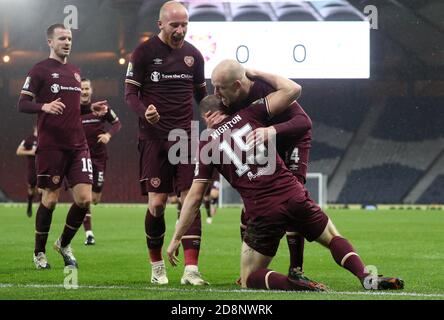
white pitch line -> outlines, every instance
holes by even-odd
[[[162,287],[142,287],[116,286],[106,286],[84,285],[79,285],[78,289],[94,289],[98,290],[102,289],[111,290],[115,289],[122,290],[143,290],[150,291],[179,292],[183,293],[190,292],[204,292],[227,293],[244,293],[248,292],[252,293],[255,292],[268,293],[291,294],[305,293],[320,294],[356,295],[377,296],[396,296],[417,297],[444,298],[444,294],[426,294],[411,292],[400,292],[378,291],[348,292],[333,291],[316,293],[306,291],[302,292],[290,291],[266,290],[233,289],[214,289],[210,288],[206,289],[170,288]],[[22,284],[0,283],[0,289],[3,288],[64,288],[64,285],[48,284],[49,285],[39,284]]]

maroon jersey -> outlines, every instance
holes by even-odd
[[[246,210],[252,214],[267,215],[270,211],[269,209],[292,198],[305,199],[305,189],[285,166],[278,154],[275,155],[276,166],[274,171],[264,175],[268,165],[259,165],[246,161],[247,157],[246,151],[241,155],[235,152],[236,146],[241,150],[245,150],[245,143],[248,133],[259,127],[263,127],[265,121],[269,116],[266,104],[266,99],[261,99],[249,107],[242,110],[226,119],[215,127],[208,141],[202,142],[200,146],[199,162],[196,166],[195,175],[195,181],[203,180],[207,181],[212,179],[214,169],[220,172],[225,178],[240,194],[243,200]],[[204,159],[207,149],[218,153],[222,163],[208,163],[208,159]],[[230,135],[226,134],[228,128],[232,130]],[[226,161],[229,157],[230,161]]]
[[[107,151],[106,144],[98,142],[98,135],[106,133],[107,131],[105,125],[107,121],[109,124],[113,124],[120,120],[119,119],[113,110],[109,107],[106,114],[100,117],[93,114],[91,110],[91,103],[86,105],[81,105],[81,119],[90,152],[91,158],[102,158],[107,159]]]
[[[183,47],[179,49],[173,49],[161,41],[157,35],[138,46],[132,54],[128,68],[125,82],[140,87],[140,99],[146,109],[151,103],[155,106],[160,116],[160,121],[153,125],[149,124],[144,118],[139,118],[139,139],[167,139],[170,131],[177,128],[186,130],[190,135],[191,129],[191,122],[193,114],[193,95],[195,86],[205,86],[204,67],[204,61],[200,52],[192,45],[185,41]]]
[[[54,59],[49,58],[36,64],[29,72],[22,90],[21,94],[34,98],[36,103],[42,105],[54,101],[59,97],[66,107],[61,115],[50,114],[43,112],[38,112],[37,124],[38,130],[38,149],[59,149],[63,150],[82,149],[86,148],[86,141],[80,118],[80,95],[81,91],[80,84],[81,81],[79,68],[71,64],[63,64]]]
[[[278,134],[276,138],[276,148],[279,155],[295,175],[300,176],[305,182],[308,165],[308,154],[311,147],[312,134],[311,129],[311,120],[305,112],[298,102],[294,102],[292,106],[280,114],[268,120],[265,124],[268,126],[274,125],[294,119],[296,125],[301,128],[297,133],[290,135]],[[249,95],[242,101],[230,105],[230,111],[234,113],[250,105],[258,99],[262,98],[275,91],[276,91],[271,85],[264,81],[259,79],[254,79],[254,83],[250,90]]]
[[[23,146],[25,150],[31,150],[36,147],[37,147],[37,137],[33,135],[29,135],[26,139],[22,141],[21,145]],[[35,177],[36,174],[35,161],[35,156],[27,156],[27,161],[28,173],[32,173]]]

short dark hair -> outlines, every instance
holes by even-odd
[[[60,23],[55,23],[57,24],[53,24],[47,28],[46,34],[48,39],[53,37],[54,33],[54,30],[58,28],[63,29],[68,29],[65,25]]]
[[[218,96],[214,95],[209,95],[204,98],[200,101],[199,107],[201,114],[204,114],[209,111],[213,112],[220,111],[225,113],[226,109],[223,105],[221,100]]]
[[[88,78],[81,78],[81,82],[88,81],[91,83],[91,80]]]

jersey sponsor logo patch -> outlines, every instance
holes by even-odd
[[[81,78],[79,74],[76,72],[74,74],[75,79],[80,83],[81,82]]]
[[[154,188],[158,188],[160,186],[161,182],[160,178],[151,178],[150,183]]]
[[[60,93],[60,85],[56,84],[52,84],[50,88],[52,93],[57,94],[59,91]]]
[[[126,76],[129,77],[133,77],[134,73],[133,75],[133,65],[130,61],[128,64]]]
[[[30,85],[31,77],[28,76],[26,79],[24,84],[23,87],[24,90],[28,90]]]
[[[194,64],[194,57],[192,56],[185,56],[184,59],[185,64],[189,67],[192,67]]]
[[[60,176],[53,176],[52,179],[53,184],[59,184],[60,180]]]
[[[153,82],[159,82],[160,78],[160,73],[156,71],[154,71],[151,73],[151,77],[150,77]]]

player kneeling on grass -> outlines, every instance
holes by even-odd
[[[184,203],[176,230],[167,251],[170,263],[175,266],[178,260],[175,254],[181,239],[191,224],[195,217],[214,170],[219,171],[236,190],[240,193],[247,211],[252,214],[247,224],[246,232],[242,246],[241,265],[241,279],[242,287],[262,289],[324,291],[326,287],[316,282],[302,279],[295,279],[268,269],[269,264],[276,253],[280,240],[288,226],[293,227],[309,241],[315,240],[328,248],[337,263],[354,274],[366,289],[402,289],[404,284],[401,279],[370,275],[367,271],[364,264],[349,242],[339,234],[332,222],[316,203],[310,198],[306,189],[291,173],[285,166],[281,158],[274,152],[275,170],[264,175],[264,167],[253,162],[242,163],[241,159],[249,159],[243,154],[237,155],[231,148],[233,139],[244,154],[250,141],[254,144],[258,143],[254,130],[262,126],[266,119],[281,112],[299,96],[301,90],[300,86],[290,80],[281,77],[260,72],[248,72],[261,77],[273,84],[277,91],[258,101],[231,116],[227,116],[220,122],[215,124],[213,133],[217,132],[225,134],[209,134],[209,141],[201,142],[198,162],[196,169],[193,184]],[[200,103],[201,112],[211,111],[223,113],[224,111],[217,96],[209,96]],[[210,159],[223,159],[225,163],[209,162],[205,159],[204,150],[215,153],[219,152],[218,156]],[[231,127],[233,134],[226,134],[226,127]],[[272,151],[269,144],[268,155]],[[258,142],[263,145],[264,138]],[[240,131],[244,135],[239,139]],[[226,159],[232,159],[227,164]]]

